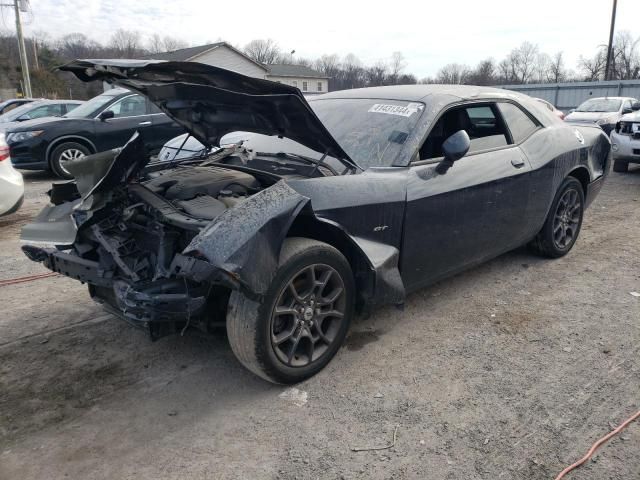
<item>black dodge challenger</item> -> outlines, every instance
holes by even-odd
[[[142,132],[136,133],[124,147],[68,162],[67,167],[76,180],[52,185],[50,205],[22,233],[25,254],[48,268],[88,284],[91,296],[117,315],[148,330],[153,338],[192,328],[207,330],[225,324],[232,350],[243,365],[268,381],[283,383],[298,382],[320,371],[339,350],[354,315],[384,304],[403,304],[407,293],[527,243],[538,254],[557,258],[569,252],[578,237],[584,212],[602,186],[608,167],[610,143],[599,127],[565,125],[535,99],[504,90],[469,86],[419,85],[370,88],[337,92],[307,99],[295,88],[196,63],[109,60],[83,60],[61,67],[85,81],[104,80],[141,93],[209,149],[209,154],[168,163],[149,163]]]

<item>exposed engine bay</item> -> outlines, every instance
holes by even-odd
[[[227,211],[236,207],[277,180],[268,174],[253,174],[221,166],[179,165],[142,175],[137,181],[122,185],[112,191],[108,206],[95,212],[90,220],[83,219],[82,209],[72,214],[80,225],[75,242],[68,248],[60,247],[42,259],[43,249],[25,245],[25,253],[45,263],[49,268],[87,283],[92,297],[118,315],[135,324],[148,327],[154,339],[189,325],[209,329],[212,321],[223,321],[228,291],[217,285],[194,282],[178,275],[187,262],[198,262],[194,259],[181,254],[193,239],[212,221]],[[83,201],[73,183],[54,184],[50,195],[57,208]],[[226,283],[223,277],[219,283]]]
[[[248,173],[211,166],[201,167],[195,166],[193,167],[180,167],[162,172],[155,177],[142,183],[146,188],[170,202],[173,206],[187,214],[199,219],[210,220],[214,219],[228,208],[232,208],[252,194],[260,190],[261,186],[257,179]]]

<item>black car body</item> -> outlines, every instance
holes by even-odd
[[[164,143],[184,131],[179,125],[141,96],[125,89],[112,89],[86,102],[80,107],[59,118],[44,118],[25,121],[7,130],[7,142],[10,148],[12,161],[16,168],[34,170],[51,170],[59,176],[65,178],[70,178],[69,172],[63,167],[65,162],[88,154],[100,152],[121,146],[128,140],[135,131],[141,131],[146,147],[151,153],[158,152]]]
[[[532,98],[502,90],[482,87],[423,85],[374,88],[335,92],[307,100],[294,88],[195,63],[157,62],[78,61],[65,67],[83,80],[111,80],[145,95],[207,147],[224,146],[208,157],[148,167],[141,140],[135,135],[122,150],[96,155],[69,164],[78,181],[53,186],[50,205],[22,232],[25,254],[53,270],[89,284],[90,294],[124,319],[148,329],[154,337],[192,327],[204,328],[225,320],[232,350],[245,366],[270,381],[296,382],[319,371],[337,351],[354,311],[364,312],[383,304],[403,304],[407,293],[529,242],[536,251],[554,258],[568,253],[577,238],[584,209],[596,197],[606,175],[610,142],[599,127],[570,127]],[[231,131],[237,140],[229,146],[224,144]],[[38,246],[38,242],[54,244],[54,248]]]

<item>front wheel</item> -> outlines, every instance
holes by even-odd
[[[77,160],[91,153],[87,147],[77,142],[65,142],[56,147],[51,154],[50,164],[53,171],[59,178],[69,179],[74,178],[67,169],[65,164],[71,161]]]
[[[328,364],[343,343],[354,311],[355,286],[351,269],[345,257],[335,248],[325,243],[305,238],[287,238],[283,245],[276,274],[262,302],[252,301],[238,291],[233,291],[230,297],[227,315],[227,329],[229,342],[234,353],[240,362],[252,372],[271,382],[286,384],[297,383],[315,374]]]
[[[552,258],[556,258],[566,255],[574,245],[580,232],[584,210],[584,192],[581,184],[575,177],[568,177],[563,182],[557,192],[544,225],[530,245],[533,250],[540,255]]]

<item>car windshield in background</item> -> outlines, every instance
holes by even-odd
[[[318,99],[308,103],[331,134],[351,158],[362,168],[393,165],[404,144],[410,135],[424,109],[424,104],[413,102],[377,99]]]
[[[116,90],[106,92],[91,99],[63,116],[67,118],[85,118],[91,116],[104,106],[114,99],[118,95],[122,94],[122,91],[114,91]]]
[[[0,122],[5,123],[14,121],[19,117],[34,108],[34,103],[37,105],[36,102],[31,102],[19,106],[0,116]]]
[[[581,104],[576,110],[578,112],[615,112],[619,110],[621,105],[621,100],[611,99],[590,99]]]

